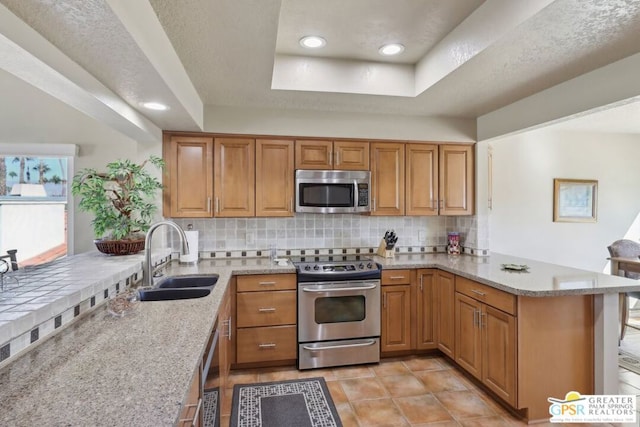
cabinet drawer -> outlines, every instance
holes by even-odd
[[[261,362],[281,360],[296,359],[297,353],[296,325],[281,326],[250,328],[239,329],[237,332],[237,363]]]
[[[255,292],[239,293],[237,296],[237,327],[241,328],[246,327],[283,325],[292,324],[296,324],[296,291],[270,291],[268,292]]]
[[[383,270],[382,273],[381,284],[385,285],[410,284],[410,274],[411,270]]]
[[[494,307],[507,313],[514,315],[516,314],[516,296],[508,293],[456,275],[455,282],[456,291],[468,296],[478,301],[484,302],[486,304]]]
[[[296,290],[296,274],[270,274],[268,275],[255,275],[237,276],[237,291],[240,292],[260,291],[279,290]]]

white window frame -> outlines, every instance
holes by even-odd
[[[26,143],[22,144],[12,143],[0,143],[0,155],[5,157],[16,156],[47,157],[67,157],[67,163],[66,191],[67,197],[67,255],[74,255],[74,204],[71,195],[71,187],[72,179],[75,173],[74,160],[78,155],[79,149],[77,145],[73,144]]]

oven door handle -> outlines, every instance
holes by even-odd
[[[345,348],[362,347],[374,345],[377,342],[374,340],[370,340],[365,342],[352,344],[335,345],[323,346],[321,347],[303,346],[303,350],[313,351],[324,350],[341,349]]]
[[[335,288],[315,289],[303,287],[302,290],[303,292],[322,293],[341,291],[358,291],[375,289],[379,285],[369,285],[367,286],[359,286],[351,287]]]

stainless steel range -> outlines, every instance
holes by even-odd
[[[297,269],[298,287],[298,368],[303,369],[379,362],[380,354],[380,287],[381,267],[370,259],[355,255],[335,256],[303,257],[292,260]]]

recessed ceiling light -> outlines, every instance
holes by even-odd
[[[405,47],[401,44],[395,43],[391,43],[393,44],[386,44],[379,48],[379,53],[386,56],[390,56],[399,54],[403,52]]]
[[[164,111],[169,109],[170,108],[166,105],[161,103],[155,102],[146,102],[142,103],[142,106],[148,109],[160,111]]]
[[[300,45],[306,48],[313,48],[311,49],[324,47],[326,45],[326,41],[324,38],[317,36],[304,36],[306,37],[302,37],[299,41]]]

